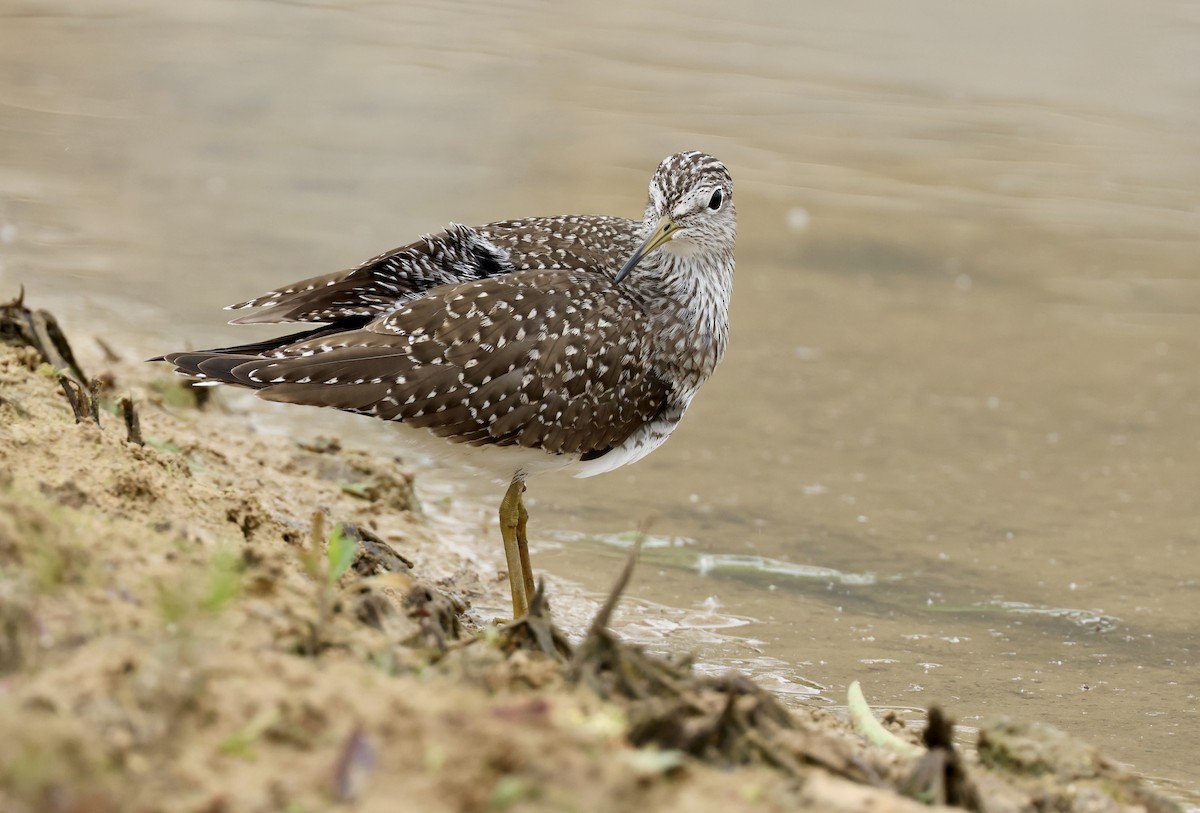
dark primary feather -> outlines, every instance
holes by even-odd
[[[563,216],[504,221],[475,228],[454,224],[441,232],[378,256],[357,267],[304,280],[231,307],[231,309],[253,311],[232,321],[236,324],[291,322],[336,322],[342,319],[385,314],[401,303],[435,286],[492,277],[518,270],[590,269],[615,271],[636,246],[640,222],[605,216]]]
[[[617,445],[661,412],[671,392],[647,362],[653,352],[654,332],[641,305],[604,275],[591,271],[522,271],[434,288],[358,329],[313,335],[258,353],[218,351],[174,353],[166,357],[181,373],[255,388],[268,400],[337,408],[426,428],[443,437],[472,444],[514,445],[593,457]]]

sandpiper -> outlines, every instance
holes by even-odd
[[[404,424],[449,449],[463,450],[466,461],[509,481],[499,512],[515,618],[526,614],[534,589],[526,536],[527,513],[522,498],[527,476],[570,467],[579,478],[607,472],[643,457],[665,441],[727,350],[736,225],[731,178],[723,163],[694,150],[666,157],[652,176],[643,220],[584,214],[502,221],[474,228],[456,225],[379,256],[355,268],[309,279],[231,307],[249,312],[232,323],[316,322],[322,326],[258,343],[204,351],[171,353],[161,357],[201,384],[229,383],[253,388],[265,400],[335,408]]]

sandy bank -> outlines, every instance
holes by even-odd
[[[917,810],[921,804],[903,795],[954,800],[988,811],[1176,809],[1084,745],[1035,726],[985,726],[979,750],[964,755],[965,782],[949,749],[913,759],[865,743],[838,718],[820,711],[788,712],[743,678],[702,679],[678,665],[627,650],[603,634],[586,639],[575,656],[544,619],[511,628],[471,629],[460,611],[485,589],[471,563],[439,547],[413,498],[411,476],[385,455],[255,435],[245,417],[197,404],[194,391],[146,364],[114,361],[99,376],[98,420],[76,421],[59,372],[17,335],[37,315],[8,308],[0,354],[0,811],[150,811],[481,810]],[[142,443],[132,442],[118,405],[125,395],[136,405]]]

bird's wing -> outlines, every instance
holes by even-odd
[[[272,351],[272,358],[183,352],[167,356],[182,372],[253,387],[267,400],[332,407],[426,428],[449,439],[474,444],[520,445],[557,453],[599,453],[618,445],[662,410],[671,391],[646,365],[654,337],[641,306],[603,276],[584,271],[523,272],[437,288],[358,330],[322,336]]]
[[[251,300],[230,306],[229,310],[251,310],[248,314],[232,320],[234,324],[293,322],[336,322],[346,319],[374,318],[393,310],[401,303],[435,286],[508,273],[514,269],[506,251],[488,240],[472,227],[452,224],[446,230],[380,255],[355,268],[318,276],[277,289]]]
[[[435,286],[494,277],[517,270],[602,269],[611,267],[614,274],[635,247],[640,224],[620,218],[597,216],[563,216],[499,222],[476,228],[453,224],[443,231],[377,256],[357,267],[306,279],[228,308],[250,312],[233,320],[235,324],[294,322],[336,322],[377,318]]]

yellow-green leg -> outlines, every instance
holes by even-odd
[[[526,614],[533,594],[525,528],[528,515],[523,505],[522,496],[525,489],[524,481],[513,479],[501,503],[499,513],[501,532],[504,545],[511,591],[514,619],[520,618]]]
[[[528,513],[524,505],[522,496],[525,490],[523,483],[518,494],[518,520],[516,530],[516,539],[522,570],[525,594],[528,602],[532,602],[535,592],[535,586],[528,548],[527,530]]]

